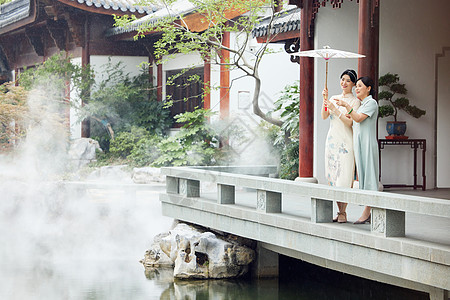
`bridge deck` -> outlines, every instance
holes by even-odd
[[[166,192],[160,194],[163,215],[238,235],[258,241],[261,248],[307,261],[321,266],[370,279],[428,292],[432,299],[446,299],[450,285],[450,202],[443,199],[330,187],[318,184],[288,181],[260,176],[250,176],[243,173],[234,174],[224,171],[205,168],[162,168],[163,174],[167,175]],[[365,204],[372,207],[372,224],[361,225],[332,223],[331,219],[336,211],[335,201],[347,202],[349,221],[355,221],[360,215]],[[257,168],[251,171],[257,173]]]

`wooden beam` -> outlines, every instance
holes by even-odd
[[[67,12],[66,12],[64,16],[68,26],[72,38],[74,42],[77,47],[83,47],[85,43],[84,37],[85,37],[84,27],[85,25],[85,18],[86,18],[84,14],[74,14]]]
[[[67,42],[67,35],[68,29],[67,24],[65,20],[61,20],[55,21],[51,20],[47,20],[47,28],[50,34],[50,35],[58,49],[63,51],[66,50]]]
[[[43,56],[45,55],[44,50],[45,46],[44,48],[43,31],[39,28],[35,28],[27,27],[25,30],[25,34],[33,48],[35,52],[38,56]]]

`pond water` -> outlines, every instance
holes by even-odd
[[[0,235],[2,239],[0,246],[0,299],[16,300],[31,299],[103,299],[184,299],[189,300],[212,299],[412,299],[426,299],[423,294],[366,281],[337,272],[323,269],[284,257],[280,258],[281,279],[254,280],[246,277],[235,280],[203,280],[193,281],[173,280],[171,269],[157,269],[145,271],[139,262],[156,234],[169,230],[174,220],[162,216],[158,194],[165,187],[156,184],[152,191],[138,192],[136,199],[130,199],[120,190],[92,190],[84,197],[66,195],[57,183],[27,182],[2,178],[0,185]]]

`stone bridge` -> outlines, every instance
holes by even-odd
[[[319,184],[296,182],[273,178],[277,171],[275,166],[253,166],[249,167],[180,167],[163,168],[162,173],[166,175],[166,192],[160,195],[163,215],[258,241],[258,259],[255,272],[259,276],[275,276],[278,271],[278,253],[309,262],[327,268],[369,279],[429,293],[431,299],[447,300],[450,287],[450,204],[449,200],[380,192],[331,187]],[[349,202],[348,212],[357,220],[364,205],[372,206],[371,225],[336,224],[332,222],[334,201]]]

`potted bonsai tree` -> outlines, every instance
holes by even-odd
[[[387,133],[390,135],[385,138],[394,139],[403,139],[407,138],[405,135],[406,129],[406,122],[397,120],[399,110],[403,110],[414,118],[419,118],[425,114],[425,111],[409,103],[409,99],[405,97],[407,93],[407,89],[405,88],[405,84],[399,83],[399,78],[398,74],[387,73],[379,78],[379,86],[381,90],[378,95],[379,101],[387,102],[387,104],[379,106],[379,118],[393,116],[394,121],[388,121],[386,127]]]

